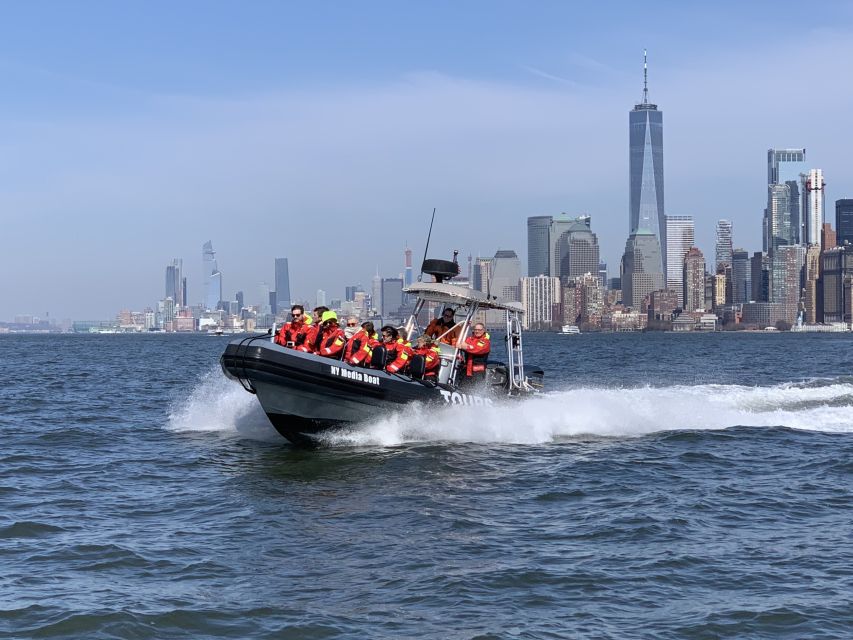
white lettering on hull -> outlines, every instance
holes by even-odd
[[[463,393],[457,391],[451,392],[440,388],[440,392],[446,404],[453,405],[478,406],[492,406],[494,401],[490,398],[484,398]]]
[[[337,366],[331,366],[329,367],[331,375],[343,378],[357,382],[364,383],[376,386],[380,386],[380,380],[378,376]]]

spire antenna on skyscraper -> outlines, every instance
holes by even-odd
[[[647,51],[648,50],[644,49],[644,81],[643,100],[643,104],[648,104],[648,93],[647,78],[648,74],[647,55]]]

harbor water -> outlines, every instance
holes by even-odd
[[[0,336],[0,638],[850,638],[853,628],[853,336],[847,333],[526,335],[526,362],[545,368],[547,393],[538,398],[490,407],[408,408],[330,436],[320,450],[296,450],[273,431],[254,397],[223,376],[217,361],[228,339],[202,335]]]

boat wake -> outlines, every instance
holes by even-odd
[[[572,388],[521,401],[488,406],[452,406],[440,408],[412,405],[401,411],[324,436],[324,443],[336,446],[392,446],[405,443],[437,441],[534,444],[581,436],[630,437],[665,431],[723,429],[736,426],[779,427],[828,432],[853,432],[853,379],[843,378],[759,387],[712,385],[624,388]],[[256,400],[217,369],[207,374],[184,401],[176,403],[169,417],[168,428],[175,431],[231,431],[247,437],[262,439],[279,439]]]

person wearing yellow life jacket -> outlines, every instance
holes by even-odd
[[[435,379],[440,365],[440,349],[435,343],[432,337],[426,336],[421,336],[417,338],[413,351],[415,355],[420,355],[424,357],[425,369],[423,377],[426,379]]]
[[[345,336],[343,331],[338,325],[338,321],[337,314],[333,311],[325,311],[321,317],[321,325],[314,343],[316,354],[326,357],[338,358],[346,342]]]
[[[486,364],[488,356],[490,352],[490,336],[485,330],[485,326],[481,323],[476,323],[473,328],[471,335],[457,345],[460,350],[465,352],[465,379],[469,381],[485,379]]]
[[[361,324],[361,329],[352,336],[346,345],[344,357],[344,361],[355,366],[364,366],[371,361],[372,347],[380,343],[379,342],[372,322],[367,321]]]

